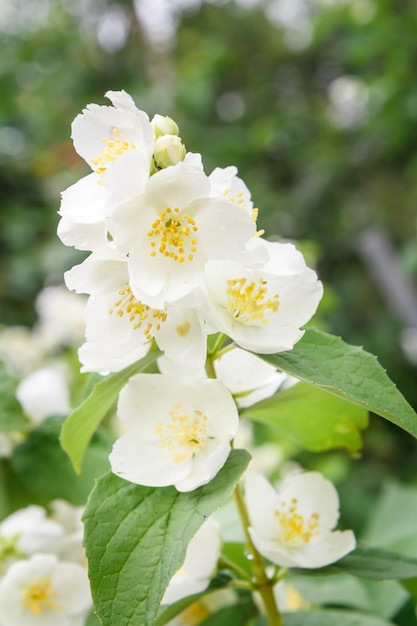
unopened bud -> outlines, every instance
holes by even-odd
[[[152,118],[151,124],[155,132],[156,138],[158,138],[164,135],[179,135],[179,128],[175,121],[168,117],[157,114]]]
[[[169,166],[175,165],[184,159],[186,154],[186,149],[182,142],[180,137],[172,135],[163,135],[157,139],[155,143],[154,156],[155,163],[158,168],[165,168]]]

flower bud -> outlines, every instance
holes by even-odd
[[[158,168],[165,168],[172,165],[175,165],[184,159],[186,154],[185,146],[183,145],[180,137],[172,135],[163,135],[156,140],[155,144],[154,157],[155,163]]]
[[[151,124],[155,132],[156,138],[165,135],[179,135],[179,128],[175,121],[170,118],[171,117],[165,116],[166,117],[156,114],[151,121]]]

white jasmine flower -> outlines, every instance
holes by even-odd
[[[53,415],[67,415],[70,410],[70,398],[69,387],[67,379],[63,372],[59,369],[50,367],[47,367],[36,370],[30,374],[20,382],[16,390],[16,396],[26,414],[33,420],[38,423],[47,417]]]
[[[47,351],[43,339],[27,327],[18,326],[2,327],[0,333],[0,359],[5,362],[9,373],[20,378],[26,375],[35,368],[40,366]]]
[[[155,134],[147,114],[137,108],[131,96],[123,91],[109,91],[104,95],[112,101],[113,106],[102,106],[95,104],[88,105],[81,114],[76,117],[72,125],[72,136],[76,151],[83,157],[98,176],[102,177],[105,186],[107,176],[115,167],[121,176],[120,181],[123,187],[126,183],[130,188],[130,193],[137,193],[150,173],[151,162],[155,138]]]
[[[11,565],[4,576],[0,581],[0,623],[9,626],[82,626],[92,604],[87,574],[85,569],[74,563],[59,562],[55,555],[47,554],[38,554],[25,561],[17,561]]]
[[[242,250],[254,231],[254,226],[250,217],[235,204],[224,199],[210,197],[210,184],[199,159],[189,152],[184,161],[155,173],[147,183],[144,193],[117,210],[109,221],[109,226],[117,247],[129,255],[129,274],[132,290],[137,298],[152,307],[161,308],[168,302],[174,302],[189,294],[200,281],[205,263],[210,259],[232,258]]]
[[[45,345],[51,350],[63,347],[67,347],[78,346],[82,341],[85,329],[85,323],[84,319],[85,311],[85,300],[68,291],[64,285],[46,286],[38,295],[36,299],[35,306],[39,319],[34,329],[34,333],[41,338]]]
[[[258,214],[258,209],[253,207],[250,192],[243,180],[237,176],[237,168],[234,166],[229,166],[225,168],[215,168],[209,177],[211,188],[211,195],[214,197],[222,197],[235,204],[249,215],[255,224]]]
[[[233,348],[214,361],[215,370],[218,378],[222,380],[234,397],[238,407],[244,408],[249,406],[273,395],[285,380],[288,376],[282,372],[278,372],[276,368],[250,352],[237,348]]]
[[[303,257],[292,244],[282,244],[277,243],[268,245],[269,261],[260,268],[254,265],[243,265],[232,260],[210,261],[205,265],[205,294],[202,294],[202,308],[211,328],[225,333],[244,349],[265,354],[290,350],[300,340],[304,333],[299,327],[308,321],[314,313],[321,298],[323,290],[315,272],[306,266]],[[263,247],[264,243],[255,244]]]
[[[168,305],[162,309],[154,309],[135,298],[129,283],[127,261],[97,259],[92,256],[65,274],[67,287],[91,294],[86,307],[86,343],[79,349],[79,357],[85,371],[117,371],[143,357],[147,353],[151,339],[155,339],[160,349],[166,352],[167,357],[187,368],[203,367],[206,356],[206,336],[202,321],[195,309]]]
[[[261,474],[247,474],[245,482],[245,497],[251,524],[249,531],[254,545],[261,554],[277,565],[284,567],[318,568],[337,561],[355,548],[356,542],[352,531],[333,531],[339,517],[339,500],[337,492],[332,483],[316,472],[307,472],[291,475],[277,492]]]
[[[113,472],[125,479],[135,483],[154,487],[173,485],[180,491],[190,491],[210,481],[226,462],[231,448],[230,443],[237,431],[239,420],[235,403],[223,383],[212,379],[197,380],[193,378],[187,381],[160,374],[139,374],[131,379],[121,392],[118,405],[118,417],[128,426],[128,431],[114,444],[110,459]]]
[[[218,523],[212,518],[208,518],[203,524],[189,543],[186,554],[183,566],[178,570],[169,583],[161,604],[171,604],[187,596],[204,591],[208,585],[214,573],[221,550],[221,541]]]
[[[45,509],[36,505],[30,505],[11,514],[0,523],[0,545],[7,543],[11,547],[11,540],[16,555],[20,555],[29,556],[39,552],[56,552],[61,548],[64,536],[64,530],[60,524],[48,518]]]
[[[65,228],[68,228],[69,223],[90,225],[103,223],[118,204],[142,192],[145,184],[150,175],[155,137],[154,131],[145,112],[139,110],[130,96],[124,91],[110,91],[105,94],[112,102],[113,106],[88,105],[81,114],[76,117],[72,125],[72,135],[75,149],[87,162],[94,172],[83,178],[63,192],[59,214],[67,220]]]
[[[84,508],[75,506],[63,500],[59,499],[51,502],[52,516],[52,520],[59,524],[64,529],[64,536],[59,550],[57,553],[61,560],[79,563],[81,565],[85,566],[86,560],[84,549],[82,544],[84,528],[81,520]]]

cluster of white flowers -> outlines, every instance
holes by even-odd
[[[254,208],[249,191],[234,167],[218,168],[206,175],[200,154],[186,152],[175,121],[157,114],[151,121],[125,91],[106,93],[113,106],[89,105],[73,122],[72,135],[76,149],[93,171],[62,193],[58,233],[63,243],[91,253],[84,261],[67,272],[64,278],[69,289],[88,296],[86,307],[86,340],[78,352],[83,372],[116,373],[156,349],[157,372],[133,375],[119,394],[117,413],[125,428],[110,452],[111,471],[130,482],[153,487],[174,486],[183,493],[209,483],[226,462],[239,429],[239,410],[272,395],[289,379],[256,355],[290,351],[303,335],[302,327],[312,317],[322,296],[322,284],[293,244],[266,241],[256,226],[258,210]],[[250,535],[258,552],[281,567],[319,567],[340,558],[355,547],[353,533],[333,531],[338,519],[338,497],[334,487],[317,473],[304,473],[291,479],[278,495],[262,476],[248,474],[245,497],[251,522]],[[189,546],[184,563],[167,589],[162,603],[169,603],[205,589],[216,568],[221,548],[218,526],[207,519]]]
[[[81,509],[70,505],[66,502],[58,500],[51,503],[52,514],[48,517],[46,510],[40,506],[32,505],[14,512],[0,523],[0,626],[80,626],[84,626],[88,614],[92,607],[92,602],[82,544]]]
[[[116,443],[110,458],[113,472],[140,485],[160,486],[172,484],[186,492],[210,481],[225,463],[238,428],[238,413],[232,392],[241,406],[273,393],[278,387],[275,370],[260,374],[244,388],[239,380],[227,381],[225,354],[215,367],[219,380],[209,380],[205,371],[208,336],[219,332],[247,351],[266,354],[289,350],[304,335],[300,327],[312,317],[322,296],[322,286],[314,271],[307,267],[301,253],[290,243],[274,243],[264,240],[256,227],[257,212],[245,183],[238,177],[236,167],[217,168],[208,176],[204,170],[200,154],[186,152],[174,120],[157,115],[150,121],[125,91],[106,93],[113,106],[90,105],[73,121],[72,132],[75,147],[93,171],[62,193],[58,233],[64,244],[92,252],[85,261],[65,274],[68,288],[89,295],[86,307],[86,340],[78,352],[84,371],[116,372],[140,359],[156,344],[161,352],[160,374],[140,374],[130,380],[120,397],[118,415],[129,429]],[[259,367],[259,358],[246,352],[244,358],[258,361],[250,366],[252,372]],[[241,357],[234,349],[234,363]]]

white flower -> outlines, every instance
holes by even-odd
[[[187,596],[204,591],[208,585],[214,573],[221,550],[221,541],[218,523],[213,518],[208,518],[203,524],[189,543],[186,554],[183,566],[178,570],[169,583],[161,604],[171,604]]]
[[[270,260],[261,267],[254,265],[243,265],[232,260],[210,261],[205,265],[205,293],[201,294],[203,315],[208,319],[211,329],[223,332],[233,339],[240,347],[255,352],[265,354],[290,350],[300,340],[304,333],[299,327],[308,321],[314,313],[321,298],[323,290],[315,272],[306,266],[303,257],[292,244],[267,243],[254,238],[261,251],[268,250]]]
[[[88,105],[81,114],[76,117],[72,125],[72,136],[76,150],[99,176],[103,177],[104,185],[106,185],[106,176],[116,169],[121,176],[121,184],[130,186],[130,192],[136,193],[149,175],[154,145],[155,134],[147,114],[137,108],[131,96],[123,91],[109,91],[104,95],[112,101],[113,106],[102,106],[95,104]]]
[[[64,536],[57,554],[62,561],[75,562],[85,566],[86,560],[84,549],[82,544],[84,530],[83,525],[81,520],[84,508],[74,506],[63,500],[59,499],[51,502],[52,520],[60,525],[64,531]]]
[[[151,339],[155,339],[160,349],[165,351],[167,357],[184,367],[193,368],[203,367],[206,356],[206,336],[202,321],[199,317],[196,310],[169,305],[162,309],[154,309],[136,299],[132,292],[129,282],[127,262],[123,260],[102,260],[91,256],[80,265],[73,268],[65,274],[66,285],[71,289],[91,294],[86,307],[86,343],[79,349],[79,357],[85,371],[118,371],[146,355]]]
[[[9,626],[82,626],[87,613],[91,608],[92,604],[87,574],[85,569],[74,563],[59,562],[55,555],[47,554],[36,554],[29,560],[16,562],[10,566],[5,575],[0,581],[0,623]]]
[[[189,152],[184,161],[155,173],[147,183],[144,193],[119,208],[109,220],[109,227],[117,247],[128,255],[129,275],[132,290],[137,298],[152,307],[161,308],[168,302],[174,302],[189,294],[201,280],[204,266],[208,259],[232,258],[242,250],[255,229],[250,217],[235,204],[224,199],[210,197],[210,183],[203,170],[200,159]]]
[[[132,378],[120,394],[118,406],[118,417],[128,426],[128,431],[114,444],[110,459],[113,472],[125,479],[135,483],[154,487],[173,485],[180,491],[190,491],[210,481],[226,462],[231,447],[230,443],[237,431],[239,420],[235,403],[223,383],[212,379],[180,381],[173,377],[160,374],[140,374]]]
[[[258,213],[258,209],[254,208],[253,205],[250,192],[245,183],[237,175],[237,169],[234,165],[224,168],[215,168],[209,177],[211,188],[211,195],[214,197],[223,197],[229,201],[234,203],[249,215],[254,223],[256,223]]]
[[[249,531],[254,545],[261,554],[277,565],[284,567],[318,568],[337,561],[355,548],[355,538],[352,531],[333,531],[339,517],[339,501],[337,492],[332,483],[316,472],[307,472],[291,475],[277,492],[262,475],[248,473],[245,482],[245,497],[251,524]]]
[[[48,518],[45,509],[36,505],[30,505],[11,514],[0,523],[0,545],[7,543],[12,548],[11,541],[16,553],[26,556],[30,556],[38,552],[56,552],[60,550],[64,536],[64,530],[60,524]]]
[[[71,346],[78,347],[82,340],[85,329],[84,315],[85,307],[85,299],[77,296],[69,292],[64,285],[46,286],[38,295],[36,299],[35,306],[39,319],[35,327],[34,331],[38,337],[41,337],[45,345],[51,350],[62,347]]]
[[[130,96],[124,91],[110,91],[105,94],[112,102],[114,106],[101,106],[94,104],[88,105],[81,114],[76,117],[72,125],[72,134],[75,149],[87,162],[94,172],[83,178],[63,192],[59,215],[73,223],[92,224],[103,222],[119,203],[141,193],[150,174],[154,147],[155,134],[146,113],[138,109]]]
[[[59,369],[50,367],[46,367],[36,370],[30,374],[20,382],[16,390],[16,396],[23,408],[26,414],[36,422],[40,422],[50,415],[67,415],[70,410],[70,400],[69,387],[67,379],[63,372]]]
[[[288,375],[277,371],[275,367],[267,363],[255,355],[239,348],[233,348],[214,361],[215,370],[218,378],[222,380],[234,397],[237,404],[240,408],[248,407],[261,400],[272,396],[286,379]]]

